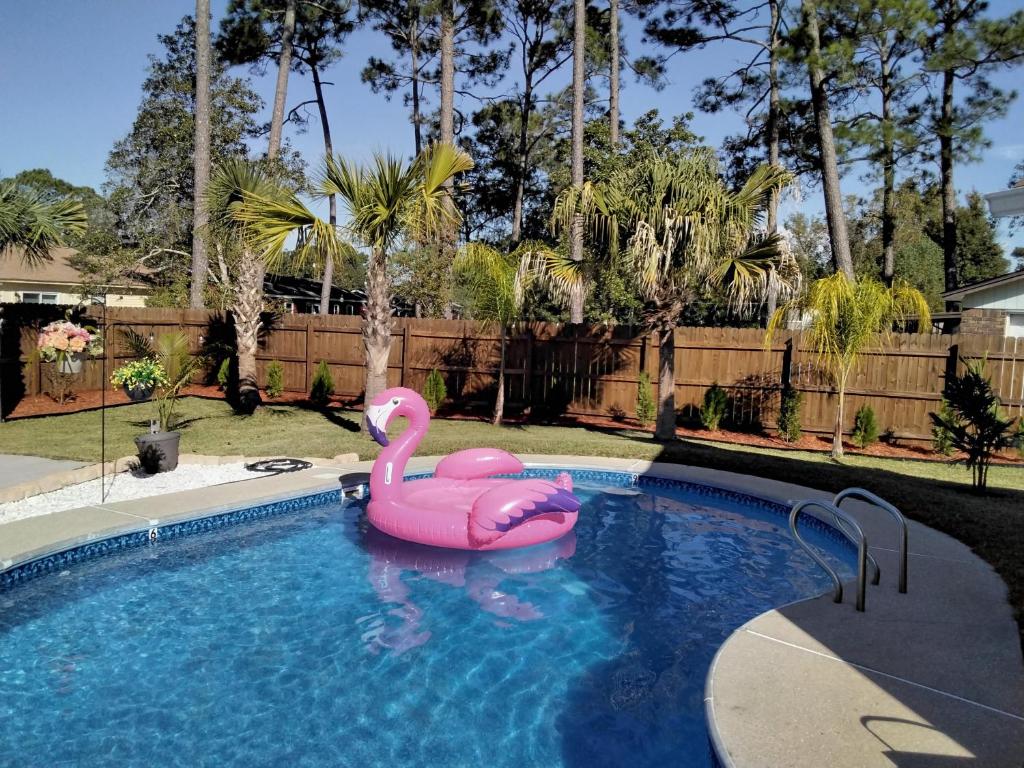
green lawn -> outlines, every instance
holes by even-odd
[[[694,465],[790,481],[834,492],[849,486],[863,486],[892,501],[911,517],[959,538],[994,566],[1008,584],[1019,624],[1024,614],[1024,466],[997,466],[990,472],[991,494],[981,497],[971,491],[968,470],[944,463],[850,456],[839,465],[823,454],[759,448],[685,439],[664,445],[641,433],[581,427],[527,426],[495,427],[486,422],[437,419],[419,448],[419,455],[444,454],[466,447],[490,445],[521,453],[597,455],[647,459]],[[330,457],[351,451],[366,459],[375,457],[379,447],[357,429],[359,413],[336,411],[327,413],[295,406],[269,406],[250,417],[235,416],[224,401],[184,398],[180,403],[182,450],[193,453]],[[94,411],[61,416],[21,420],[0,424],[0,453],[15,453],[98,462],[100,455],[100,412]],[[107,457],[112,458],[135,453],[132,437],[146,430],[155,405],[143,404],[107,410]]]

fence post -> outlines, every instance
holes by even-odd
[[[104,352],[107,362],[105,370],[111,374],[114,370],[116,365],[115,340],[111,334],[109,329],[114,325],[108,320],[104,325],[102,331],[103,336]],[[104,388],[108,382],[103,381],[101,376],[100,387]]]
[[[525,332],[526,346],[524,366],[524,384],[523,388],[524,402],[524,408],[532,405],[533,365],[533,358],[534,336],[532,328],[527,328]]]
[[[945,367],[945,380],[947,381],[957,375],[960,352],[958,343],[954,343],[949,346]],[[939,395],[946,389],[944,383],[939,382]]]
[[[41,356],[37,353],[34,357],[35,363],[35,380],[32,395],[41,395],[43,391],[43,369]],[[35,329],[37,337],[40,330],[38,321],[37,320]]]
[[[306,316],[305,353],[305,391],[310,392],[312,381],[312,359],[313,337],[314,331],[312,321],[313,315]]]
[[[781,386],[784,391],[791,388],[792,365],[793,351],[793,339],[791,335],[786,341],[783,353],[783,357],[781,375]]]
[[[400,386],[406,387],[408,378],[408,354],[411,334],[409,322],[406,320],[403,329],[403,338],[401,364]]]

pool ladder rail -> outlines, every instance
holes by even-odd
[[[798,529],[798,519],[801,512],[812,515],[812,509],[831,517],[837,529],[858,548],[858,565],[856,611],[865,611],[865,602],[867,567],[870,562],[873,571],[872,584],[877,585],[880,581],[880,569],[877,562],[869,553],[867,539],[860,525],[850,516],[839,507],[845,499],[859,499],[870,503],[889,513],[897,521],[899,533],[899,576],[898,591],[904,595],[907,591],[908,534],[906,520],[896,507],[869,491],[853,487],[837,493],[831,502],[807,499],[798,502],[792,507],[789,518],[790,530],[794,538],[819,566],[828,573],[834,584],[834,602],[841,603],[843,599],[843,585],[837,573],[800,535]]]

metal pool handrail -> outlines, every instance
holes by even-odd
[[[834,584],[834,602],[841,603],[843,598],[843,589],[841,580],[835,571],[800,535],[797,528],[797,522],[800,512],[810,507],[816,507],[833,516],[834,519],[843,521],[838,529],[858,547],[858,565],[856,610],[862,613],[865,609],[866,575],[867,555],[867,541],[863,531],[854,519],[848,516],[837,507],[827,502],[809,499],[797,502],[792,508],[789,518],[790,531],[795,539],[819,566],[828,573]]]
[[[852,487],[839,492],[834,498],[832,503],[837,509],[846,498],[857,498],[869,502],[891,514],[899,525],[899,556],[900,560],[899,583],[898,589],[900,593],[907,594],[908,558],[908,529],[905,517],[896,507],[873,493],[861,488]],[[878,584],[877,576],[873,583]],[[877,575],[877,563],[875,566]]]

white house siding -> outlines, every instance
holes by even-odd
[[[66,285],[46,284],[40,283],[32,284],[5,282],[0,282],[0,303],[22,303],[24,293],[49,294],[56,295],[56,302],[47,302],[62,306],[71,306],[78,305],[82,300],[77,288],[73,288]],[[108,307],[146,307],[146,295],[141,293],[133,293],[129,291],[107,294]]]
[[[966,295],[962,303],[963,308],[995,309],[1013,312],[1024,312],[1024,279],[1012,281],[971,292]]]

